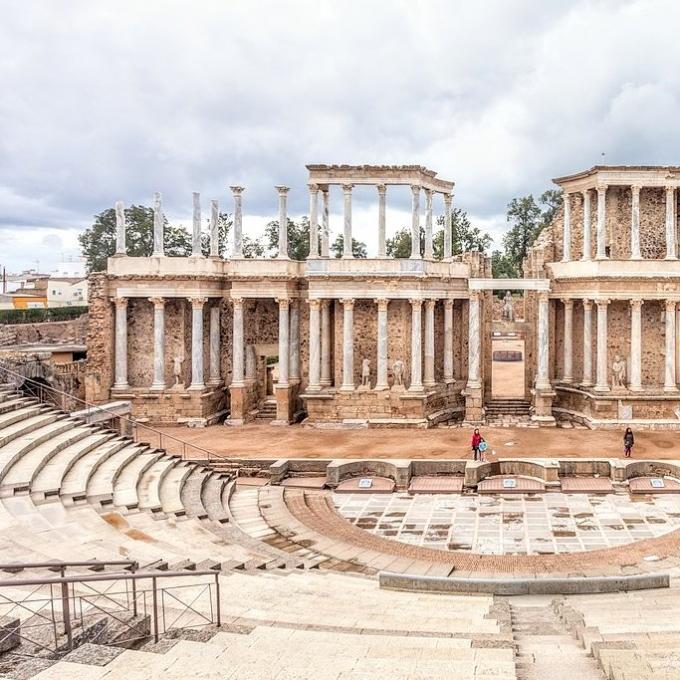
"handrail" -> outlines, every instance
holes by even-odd
[[[93,560],[71,561],[65,561],[53,560],[55,561],[32,562],[12,563],[0,564],[0,571],[12,571],[43,568],[52,569],[64,569],[72,567],[95,567],[118,566],[127,566],[138,569],[140,563],[136,560]]]
[[[102,574],[90,575],[86,574],[58,577],[23,579],[0,580],[0,588],[7,587],[12,587],[77,583],[128,580],[133,580],[199,576],[207,576],[218,577],[220,572],[212,570],[201,570],[197,571],[182,571],[170,572],[166,571],[158,572],[113,572],[109,574]]]

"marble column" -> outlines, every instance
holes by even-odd
[[[642,342],[641,321],[641,310],[643,303],[643,299],[630,299],[631,311],[630,379],[629,388],[632,391],[642,391],[641,372],[641,346]]]
[[[585,190],[582,192],[583,198],[583,249],[582,260],[587,261],[592,260],[591,247],[591,197],[590,190]]]
[[[571,215],[570,196],[568,192],[564,191],[563,198],[563,250],[562,261],[567,262],[571,260]]]
[[[537,350],[537,373],[535,385],[537,390],[550,390],[551,386],[549,378],[549,350],[550,346],[549,327],[549,300],[547,292],[540,292],[538,295]]]
[[[217,200],[213,199],[211,202],[210,230],[209,235],[210,257],[215,258],[219,258],[220,253],[219,248],[219,205]]]
[[[378,196],[378,258],[386,258],[386,185],[382,184],[377,184]]]
[[[583,374],[581,384],[584,387],[590,387],[593,385],[592,372],[592,307],[593,303],[592,300],[584,299],[583,304],[584,319],[583,320]]]
[[[317,392],[321,390],[321,350],[320,346],[321,336],[320,313],[321,305],[321,301],[317,299],[308,299],[309,307],[309,383],[306,391]]]
[[[200,193],[196,192],[192,192],[192,199],[193,208],[192,221],[192,256],[197,257],[202,255],[201,240],[201,216]]]
[[[412,240],[411,259],[421,259],[420,248],[420,195],[421,187],[418,185],[411,185],[412,195],[412,215],[411,236]]]
[[[299,300],[291,300],[289,317],[290,323],[289,345],[290,349],[290,358],[289,362],[290,372],[290,380],[296,383],[300,381],[300,360],[299,313]]]
[[[331,300],[321,300],[321,386],[329,386],[332,384],[331,371],[331,321],[330,317],[331,305]]]
[[[156,390],[162,390],[166,388],[165,377],[165,317],[164,312],[165,300],[161,297],[148,298],[154,308],[154,343],[153,364],[154,368],[153,379],[151,389]]]
[[[676,215],[676,207],[675,186],[666,186],[666,210],[665,223],[666,245],[666,255],[665,259],[672,260],[677,259]]]
[[[432,216],[432,189],[424,189],[425,197],[426,214],[425,221],[425,236],[424,255],[425,259],[433,259],[433,239]]]
[[[631,259],[642,259],[640,247],[640,193],[641,187],[638,185],[631,185],[631,203],[632,207],[631,212],[631,241],[630,245],[631,251]]]
[[[454,381],[453,348],[453,309],[454,301],[451,299],[444,299],[444,382],[449,383]]]
[[[238,258],[243,258],[242,212],[242,195],[244,188],[240,186],[231,186],[230,188],[233,194],[234,206],[233,229],[233,257]]]
[[[597,350],[596,379],[595,390],[602,392],[609,391],[608,374],[608,355],[607,351],[608,339],[608,332],[607,328],[609,300],[594,300],[597,307]]]
[[[597,186],[597,249],[596,260],[607,259],[606,248],[606,197],[607,185],[601,184]]]
[[[321,257],[325,258],[329,258],[329,252],[330,248],[329,243],[330,238],[329,225],[329,187],[326,186],[321,189],[322,197],[322,218],[321,241]]]
[[[216,299],[214,304],[210,309],[210,330],[209,345],[210,349],[209,358],[209,382],[214,385],[221,383],[220,370],[220,299]]]
[[[375,301],[378,307],[377,322],[377,377],[375,389],[377,391],[388,389],[388,306],[389,300],[385,298],[380,298]]]
[[[164,221],[162,207],[161,193],[155,191],[153,202],[153,249],[152,256],[157,257],[164,256]]]
[[[436,383],[435,378],[434,353],[434,312],[436,303],[436,299],[427,299],[425,302],[425,337],[424,358],[425,362],[424,367],[424,385],[427,387],[434,387]]]
[[[116,389],[128,389],[128,364],[127,319],[127,310],[128,302],[127,298],[114,298],[115,312],[115,381],[113,387]]]
[[[452,220],[451,207],[453,195],[451,194],[444,194],[444,234],[443,255],[444,259],[448,259],[452,257]]]
[[[309,219],[310,228],[309,235],[309,252],[308,259],[316,259],[319,255],[319,246],[318,211],[318,197],[319,189],[317,184],[310,184],[309,187],[310,202]]]
[[[124,207],[124,203],[121,201],[116,201],[115,205],[116,227],[116,245],[115,256],[122,256],[126,255],[126,225]]]
[[[420,392],[423,390],[422,373],[422,326],[421,322],[422,312],[422,299],[410,299],[412,307],[411,336],[411,383],[408,391]]]
[[[286,298],[278,298],[279,312],[278,358],[278,378],[277,387],[289,387],[289,370],[290,346],[289,338],[290,324],[289,319],[290,299]]]
[[[562,300],[564,307],[564,342],[563,347],[564,351],[563,358],[563,372],[562,383],[573,383],[573,309],[574,301],[569,299]]]
[[[344,202],[344,217],[343,240],[343,250],[342,259],[349,259],[353,258],[352,243],[352,191],[353,185],[347,184],[342,186]]]
[[[203,297],[190,298],[192,309],[192,368],[190,389],[204,389],[204,358],[203,327],[203,311],[207,298]]]
[[[288,241],[287,224],[288,220],[287,213],[287,195],[289,187],[278,185],[275,187],[279,197],[279,215],[278,250],[277,259],[289,259],[288,248]]]
[[[469,293],[468,332],[468,372],[467,389],[481,389],[481,375],[480,371],[481,361],[481,291],[474,290]]]
[[[231,387],[242,387],[245,385],[244,376],[244,356],[245,352],[244,345],[244,299],[240,297],[232,297],[233,311],[233,337],[232,378]]]
[[[353,320],[354,299],[342,299],[343,309],[343,369],[341,391],[353,391],[355,387],[354,380],[354,356],[353,345],[354,341]]]
[[[665,319],[665,368],[664,391],[669,392],[673,392],[677,391],[676,376],[676,313],[677,300],[666,300]]]

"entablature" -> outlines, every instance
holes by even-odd
[[[553,182],[560,186],[566,193],[579,192],[596,189],[598,185],[611,186],[665,187],[669,186],[676,187],[680,186],[680,167],[676,166],[594,166],[588,170],[570,175],[554,178]]]
[[[629,279],[680,279],[680,260],[652,260],[648,259],[628,260],[618,260],[605,259],[601,260],[577,261],[545,263],[552,278],[556,280],[571,279],[595,279],[606,278]]]

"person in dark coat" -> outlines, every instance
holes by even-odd
[[[481,435],[478,428],[475,428],[472,436],[471,445],[475,461],[481,460],[480,451],[480,444],[485,441]]]
[[[623,440],[624,442],[624,454],[626,458],[631,456],[632,449],[634,445],[634,436],[631,428],[629,426],[625,431]]]

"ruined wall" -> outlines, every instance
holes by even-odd
[[[107,278],[105,274],[92,274],[89,278],[88,290],[89,294],[89,308],[86,340],[87,350],[87,358],[85,382],[86,400],[95,403],[100,403],[109,400],[109,391],[113,383],[114,373],[113,337],[114,317],[113,306],[109,299],[109,287]]]
[[[55,344],[86,344],[87,338],[88,315],[83,315],[78,318],[62,321],[20,324],[0,324],[0,347],[17,344],[35,344],[40,343]]]

